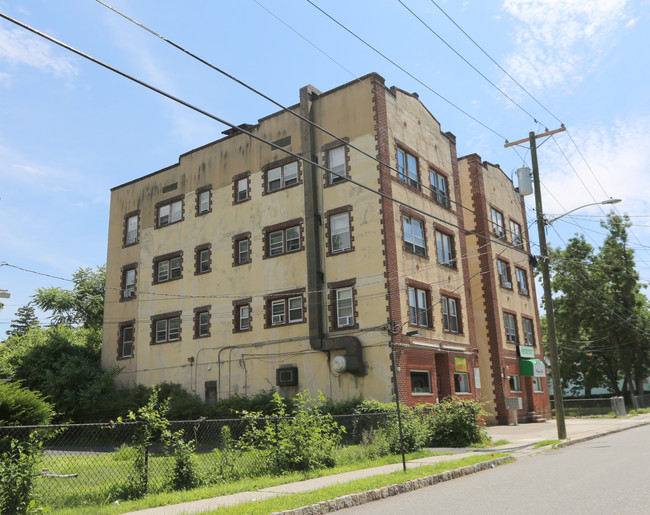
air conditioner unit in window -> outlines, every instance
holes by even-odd
[[[284,324],[285,319],[283,314],[279,315],[273,315],[272,318],[272,323],[275,324]]]
[[[298,385],[298,370],[297,366],[289,366],[276,369],[276,386],[294,386]]]
[[[339,327],[352,326],[354,323],[354,317],[352,316],[346,316],[342,317],[339,317],[338,320]]]
[[[135,296],[135,291],[133,290],[124,290],[123,294],[123,298],[131,298]]]
[[[505,281],[503,285],[505,287],[503,288],[512,289],[512,283],[507,281]]]

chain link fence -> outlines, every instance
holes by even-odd
[[[102,424],[79,424],[40,426],[0,426],[0,453],[4,452],[11,438],[26,441],[34,432],[45,439],[39,466],[41,475],[36,482],[35,499],[43,505],[57,507],[103,504],[123,497],[135,475],[134,463],[137,452],[132,444],[138,422]],[[271,418],[179,421],[170,422],[169,429],[174,432],[182,430],[185,441],[192,441],[195,446],[194,461],[199,476],[204,484],[213,484],[266,473],[265,463],[257,452],[239,450],[237,444],[251,423],[260,426],[279,423],[279,418]],[[155,443],[147,448],[146,458],[148,491],[154,493],[167,489],[175,466],[173,452]],[[395,414],[387,413],[334,416],[334,420],[345,429],[343,445],[358,445],[371,430],[384,427]]]

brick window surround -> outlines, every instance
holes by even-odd
[[[251,172],[247,171],[242,173],[238,174],[233,177],[233,182],[232,186],[233,190],[232,195],[232,205],[243,203],[251,199],[251,191],[250,180]]]
[[[461,299],[460,295],[444,290],[440,290],[441,300],[441,305],[443,328],[444,333],[463,334],[462,313]],[[454,308],[455,310],[455,322],[454,319]]]
[[[153,262],[153,285],[157,284],[182,279],[183,263],[183,251],[176,251],[176,252],[154,257]]]
[[[292,156],[270,163],[262,167],[263,195],[272,194],[272,193],[296,186],[302,183],[302,175],[301,162]],[[296,167],[295,176],[293,172],[294,165]]]
[[[197,189],[195,193],[195,216],[201,216],[212,212],[212,185],[207,185]]]
[[[406,278],[407,292],[407,301],[409,317],[409,325],[415,327],[433,328],[433,318],[431,315],[431,309],[432,303],[431,288],[430,284]],[[420,305],[424,300],[424,306]]]
[[[504,215],[500,210],[495,207],[491,206],[490,209],[491,217],[491,221],[492,231],[495,237],[503,240],[507,240],[506,232]]]
[[[401,143],[397,148],[397,152],[396,156],[397,162],[397,168],[398,172],[397,177],[402,183],[416,190],[421,190],[421,183],[419,167],[419,160],[417,154],[405,148]]]
[[[327,249],[326,256],[331,256],[354,251],[353,218],[351,205],[347,205],[327,211],[325,214],[326,221],[325,226],[325,234]],[[332,227],[331,218],[345,213],[347,213],[348,217],[348,222],[347,243],[345,240],[345,235],[344,233],[339,241],[340,250],[333,250],[333,237],[337,235],[332,235]],[[341,232],[340,227],[337,232]]]
[[[505,333],[507,343],[518,344],[519,340],[517,324],[517,316],[516,312],[508,310],[503,310],[504,331]]]
[[[193,308],[194,318],[194,338],[205,338],[210,336],[211,323],[211,314],[210,316],[211,305],[204,306]]]
[[[435,227],[436,253],[438,263],[452,269],[457,269],[457,264],[455,242],[455,238],[454,234],[440,227],[436,223]]]
[[[305,323],[306,319],[305,313],[306,307],[305,294],[305,288],[290,290],[264,296],[265,314],[265,323],[264,327],[267,328]],[[280,318],[280,307],[283,303],[284,307],[282,313],[282,321]],[[300,318],[297,312],[298,304],[302,312]]]
[[[522,316],[522,330],[524,338],[524,345],[535,347],[535,341],[534,322],[532,318],[524,316]]]
[[[181,319],[182,311],[177,311],[151,316],[151,344],[153,345],[171,342],[181,341],[182,317]]]
[[[263,228],[263,238],[264,252],[263,259],[272,258],[304,250],[304,245],[303,222],[302,218],[297,218],[286,222]]]
[[[324,172],[323,176],[325,187],[329,187],[346,182],[344,178],[350,178],[349,153],[349,147],[345,143],[349,143],[349,138],[343,138],[345,144],[339,141],[330,142],[322,147],[323,157],[323,166],[329,170],[332,165],[333,167],[332,158],[341,158],[341,149],[343,154],[342,159],[343,162],[335,163],[336,169],[332,170],[339,175],[330,174],[329,172]]]
[[[358,296],[356,286],[356,278],[327,283],[328,291],[328,314],[330,331],[341,331],[359,328],[358,319],[359,321],[358,306]],[[349,325],[339,325],[339,318],[338,307],[341,302],[345,303],[348,299],[342,299],[340,295],[337,295],[337,291],[350,289],[352,298],[352,310],[353,323]]]
[[[527,296],[529,295],[528,281],[528,277],[527,270],[523,268],[515,266],[515,273],[517,282],[517,286],[519,294]]]
[[[401,219],[402,235],[403,251],[428,259],[426,228],[426,224],[423,218],[415,212],[405,207],[400,207]]]
[[[133,358],[134,354],[135,336],[135,319],[118,323],[118,338],[117,359],[126,359]]]
[[[437,167],[429,163],[429,176],[432,200],[445,208],[451,208],[449,185],[448,175]]]
[[[523,241],[522,225],[518,222],[514,220],[510,219],[509,224],[510,222],[510,228],[511,238],[512,244],[516,247],[523,249],[524,248]]]
[[[503,288],[513,290],[511,271],[509,262],[505,260],[501,259],[497,259],[497,271],[499,279],[499,285]]]
[[[134,245],[139,243],[140,226],[140,210],[136,210],[128,213],[124,216],[123,239],[123,248],[129,246]]]
[[[184,220],[184,195],[183,194],[158,202],[155,206],[155,229],[157,229],[180,222]]]
[[[132,300],[137,298],[137,263],[131,263],[121,267],[121,289],[120,302]]]
[[[247,332],[253,330],[253,321],[251,305],[252,297],[247,297],[249,298],[235,300],[232,302],[233,310],[233,326],[232,333]],[[242,315],[247,313],[248,317],[247,322],[247,327],[242,328]]]
[[[201,245],[196,246],[194,250],[195,252],[195,264],[194,275],[199,275],[211,272],[211,266],[212,262],[211,255],[211,243],[206,243]]]
[[[237,234],[232,237],[233,247],[233,262],[232,266],[238,266],[250,263],[252,262],[251,232],[247,232],[243,233]]]

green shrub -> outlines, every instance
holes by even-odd
[[[415,411],[407,407],[402,406],[400,407],[402,426],[402,432],[404,448],[404,452],[407,453],[421,449],[424,445],[427,439],[426,427],[421,418]],[[390,418],[383,431],[385,435],[390,453],[395,454],[401,453],[401,447],[398,418],[395,416]]]
[[[265,459],[268,470],[275,472],[302,470],[313,470],[334,465],[334,451],[341,441],[343,429],[339,427],[330,414],[321,412],[321,407],[325,400],[321,392],[315,400],[307,391],[296,395],[295,407],[291,413],[287,411],[285,403],[277,393],[272,397],[275,407],[273,418],[260,427],[258,419],[261,413],[243,413],[249,422],[240,444],[244,450],[258,450],[260,458]]]
[[[46,425],[50,423],[54,415],[54,411],[52,405],[43,399],[41,394],[23,387],[18,383],[6,383],[4,382],[0,384],[0,426],[5,425]]]
[[[472,400],[463,400],[450,398],[443,399],[439,404],[420,406],[419,411],[424,418],[427,436],[425,445],[433,447],[465,447],[472,444],[481,443],[489,439],[485,430],[485,417],[486,413],[479,402]]]
[[[37,465],[40,457],[43,440],[36,431],[31,433],[29,439],[23,442],[13,438],[9,443],[9,449],[0,454],[0,513],[13,514],[21,514],[28,513],[28,510],[36,511],[35,504],[31,498],[34,482],[38,476]]]

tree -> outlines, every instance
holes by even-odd
[[[10,330],[5,333],[10,337],[20,336],[26,334],[32,326],[39,326],[39,321],[35,314],[35,311],[31,304],[20,307],[16,312],[17,318],[13,320],[10,326]]]
[[[50,318],[53,324],[82,325],[86,328],[101,328],[103,321],[106,270],[104,265],[94,270],[90,267],[78,269],[73,275],[72,280],[74,284],[72,291],[57,287],[39,288],[36,293],[32,296],[34,304],[39,308],[53,313]]]
[[[584,387],[588,394],[592,388],[606,386],[617,395],[632,393],[636,384],[637,390],[648,374],[650,355],[648,333],[649,312],[646,299],[640,292],[639,276],[635,269],[633,252],[627,244],[627,230],[631,225],[628,218],[610,214],[602,225],[609,232],[597,254],[582,235],[572,238],[565,250],[557,250],[552,253],[552,288],[557,295],[554,299],[554,312],[556,320],[562,379],[571,381],[577,389]],[[623,378],[623,386],[618,385]]]

